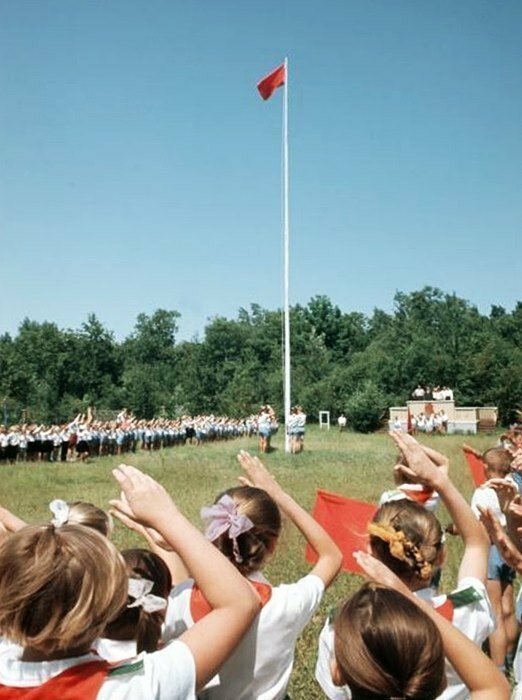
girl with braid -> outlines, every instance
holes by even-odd
[[[462,632],[479,647],[494,629],[494,617],[485,587],[489,546],[488,540],[465,499],[449,479],[446,458],[438,452],[420,445],[412,436],[401,433],[392,433],[392,437],[405,457],[405,464],[399,467],[406,477],[424,484],[438,493],[462,535],[465,549],[458,572],[458,584],[456,590],[447,595],[436,595],[431,583],[444,561],[444,540],[442,528],[436,517],[418,503],[404,499],[383,504],[378,509],[368,527],[370,552],[380,562],[386,565],[416,597],[421,598]],[[333,620],[328,620],[320,636],[316,677],[327,697],[333,700],[341,700],[352,697],[347,685],[335,686],[330,670],[334,644]],[[448,663],[447,670],[447,687],[441,696],[444,700],[455,699],[462,700],[469,697],[468,687]],[[350,639],[346,638],[346,654],[350,655]]]

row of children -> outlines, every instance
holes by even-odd
[[[116,455],[143,450],[149,451],[187,444],[202,444],[210,441],[228,439],[254,434],[257,428],[254,417],[240,419],[210,415],[184,416],[175,419],[157,418],[150,420],[139,420],[130,414],[124,414],[124,420],[98,421],[79,414],[72,422],[60,425],[25,424],[0,427],[0,464],[4,462],[11,463],[43,461],[84,461],[91,457]]]
[[[324,591],[341,569],[341,552],[320,525],[283,489],[258,459],[242,451],[238,457],[243,473],[240,486],[229,489],[201,512],[207,528],[204,537],[181,513],[163,487],[147,475],[126,464],[113,471],[122,494],[111,502],[113,515],[145,536],[151,550],[120,554],[111,543],[109,519],[96,509],[103,526],[97,530],[93,519],[84,514],[93,507],[54,501],[52,524],[28,526],[4,509],[0,515],[6,534],[0,548],[0,698],[91,700],[148,698],[239,700],[283,700],[286,696],[297,638],[318,607]],[[418,444],[410,435],[392,435],[404,458],[395,471],[439,494],[454,520],[465,542],[457,594],[436,597],[430,587],[444,557],[443,531],[432,513],[410,499],[392,500],[379,508],[370,525],[370,553],[357,553],[358,562],[370,580],[326,624],[320,639],[317,677],[328,697],[424,699],[454,697],[495,700],[508,698],[508,682],[478,647],[494,626],[485,586],[488,542],[484,531],[449,477],[445,457]],[[318,555],[311,571],[296,582],[272,587],[261,570],[278,545],[282,515],[294,523]],[[455,670],[446,673],[445,658]]]

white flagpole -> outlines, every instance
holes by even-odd
[[[283,121],[283,226],[284,248],[284,401],[285,423],[285,453],[291,453],[290,438],[287,429],[289,423],[291,404],[290,359],[290,329],[289,306],[289,201],[288,192],[289,188],[288,167],[288,85],[289,81],[288,58],[285,58],[284,64],[285,68]]]

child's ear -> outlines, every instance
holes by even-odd
[[[277,547],[278,541],[278,537],[274,537],[267,545],[267,557],[269,557],[273,555]]]
[[[438,552],[435,564],[437,568],[441,568],[443,565],[446,559],[446,547],[443,545],[440,549],[439,554]]]
[[[335,658],[333,657],[330,662],[330,670],[333,683],[337,686],[342,686],[346,684],[343,679],[341,670]]]

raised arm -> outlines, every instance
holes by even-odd
[[[112,472],[122,490],[122,498],[110,502],[113,507],[146,526],[154,528],[185,562],[212,608],[211,612],[179,637],[190,649],[195,662],[197,688],[203,687],[216,673],[221,665],[228,657],[253,621],[260,608],[260,602],[250,585],[235,568],[181,513],[163,487],[147,475],[128,465],[122,465]]]
[[[447,510],[464,542],[465,548],[459,569],[458,577],[459,581],[467,576],[477,578],[485,584],[487,573],[487,565],[489,549],[489,540],[483,527],[473,513],[470,506],[454,485],[448,475],[446,470],[439,468],[448,461],[445,456],[420,444],[412,437],[403,433],[393,432],[392,437],[405,456],[408,465],[402,468],[405,474],[415,477],[438,492]]]
[[[5,531],[9,533],[13,533],[21,529],[27,525],[27,523],[14,514],[4,507],[0,506],[0,523]]]
[[[327,588],[341,569],[342,555],[336,544],[317,521],[288,494],[281,487],[259,459],[242,450],[238,455],[238,460],[245,473],[246,477],[240,477],[240,481],[244,484],[248,484],[264,490],[272,497],[282,512],[294,523],[317,554],[318,559],[311,572],[322,580]]]
[[[433,621],[441,634],[445,655],[469,690],[471,700],[508,700],[510,693],[509,685],[505,677],[496,666],[480,649],[477,645],[470,640],[438,612],[427,602],[413,594],[398,577],[381,562],[365,552],[358,552],[353,554],[361,567],[370,578],[381,584],[394,589],[406,596],[425,612]]]
[[[157,531],[150,527],[146,527],[120,511],[113,509],[110,513],[131,530],[136,532],[144,538],[148,545],[151,551],[158,555],[168,567],[171,574],[173,586],[190,578],[190,573],[181,558],[169,545]]]

